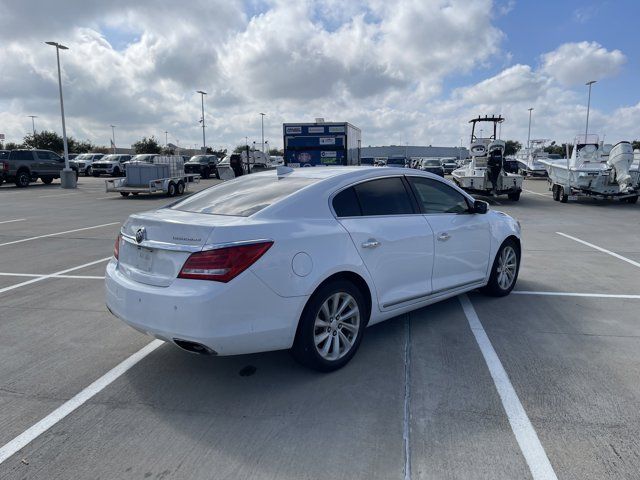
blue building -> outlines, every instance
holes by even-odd
[[[321,118],[314,123],[283,123],[284,160],[286,165],[293,167],[323,166],[336,165],[360,165],[361,130],[347,122],[324,122]]]

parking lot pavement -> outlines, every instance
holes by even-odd
[[[493,208],[515,215],[523,225],[523,264],[515,294],[499,299],[468,295],[480,325],[470,329],[471,320],[455,298],[370,328],[354,361],[338,372],[324,375],[301,369],[286,352],[218,358],[194,357],[170,345],[144,350],[151,340],[124,325],[105,310],[102,275],[120,224],[131,213],[165,205],[169,198],[125,198],[104,193],[103,180],[81,177],[79,190],[71,193],[55,186],[1,187],[0,272],[41,277],[0,275],[0,478],[93,478],[490,478],[638,478],[639,457],[640,333],[636,313],[640,307],[640,269],[628,261],[640,259],[638,207],[587,199],[561,204],[552,200],[545,180],[527,180],[520,202],[489,198]],[[43,419],[52,419],[44,430],[31,435],[22,447],[14,441]],[[71,269],[70,278],[42,277]],[[122,361],[130,362],[115,375],[107,374]],[[142,350],[146,355],[137,363],[128,361]],[[196,187],[202,189],[216,182],[209,179]],[[87,388],[98,379],[104,389]],[[12,455],[1,460],[5,446]]]

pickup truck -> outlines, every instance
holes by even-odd
[[[64,159],[54,152],[47,150],[35,150],[18,149],[16,150],[11,150],[6,158],[0,160],[0,185],[3,181],[12,182],[18,187],[22,188],[27,187],[29,183],[37,181],[38,177],[44,184],[50,184],[55,179],[60,177],[60,173],[64,167]],[[78,169],[72,167],[78,177]]]

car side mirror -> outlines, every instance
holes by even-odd
[[[473,213],[480,214],[486,214],[488,210],[488,203],[484,201],[480,200],[475,200],[473,206]]]

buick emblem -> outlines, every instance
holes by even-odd
[[[142,243],[145,238],[146,234],[146,231],[144,227],[142,227],[138,229],[135,234],[136,242],[138,243]]]

